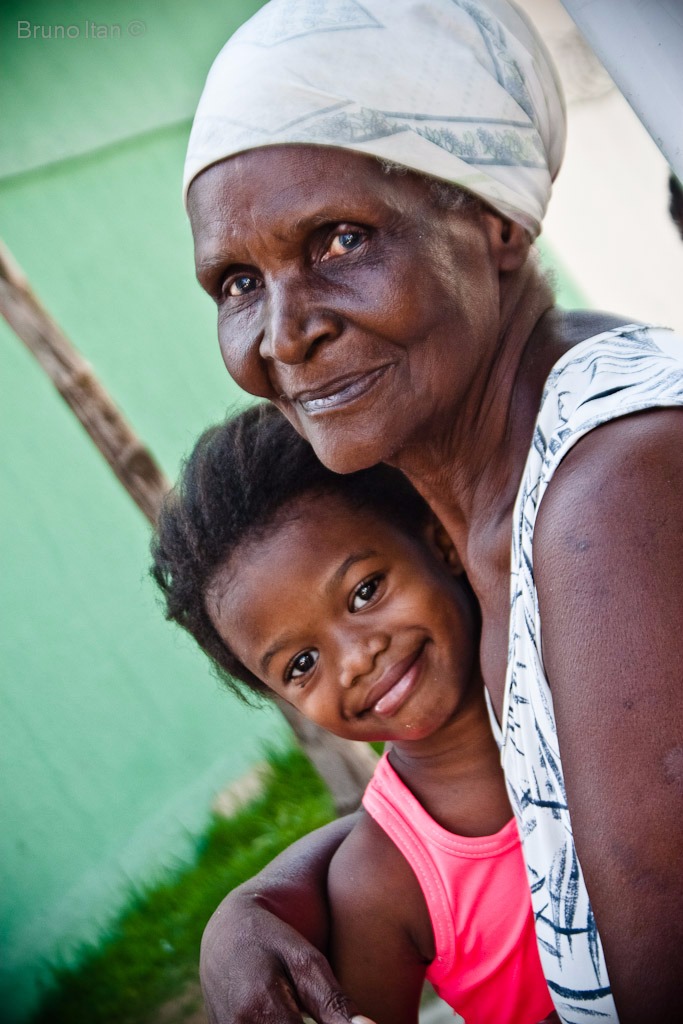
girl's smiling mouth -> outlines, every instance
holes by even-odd
[[[383,717],[390,717],[399,710],[412,693],[420,678],[424,664],[423,654],[427,643],[426,638],[421,644],[418,649],[387,670],[380,679],[370,690],[360,715],[364,715],[371,711]]]

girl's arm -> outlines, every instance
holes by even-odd
[[[621,1024],[663,1024],[676,1018],[683,1003],[683,881],[683,410],[657,410],[614,421],[586,435],[563,460],[539,508],[534,545],[534,563],[543,631],[543,656],[552,693],[574,836],[601,938]]]
[[[331,964],[344,990],[360,1008],[378,1024],[417,1024],[420,999],[427,967],[435,955],[433,933],[424,897],[413,871],[391,840],[369,815],[365,813],[331,859],[328,881],[331,923],[330,952]]]
[[[357,816],[350,816],[318,830],[291,846],[255,877],[230,893],[217,909],[206,928],[202,943],[200,969],[203,994],[211,1024],[252,1024],[256,1020],[276,1024],[301,1024],[301,1008],[321,1024],[348,1024],[356,1009],[343,993],[321,951],[327,948],[329,921],[326,890],[330,860],[354,824]]]

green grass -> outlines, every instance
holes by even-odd
[[[259,870],[293,840],[332,819],[333,807],[325,788],[305,757],[297,749],[268,754],[270,769],[264,793],[227,820],[216,817],[199,843],[195,864],[134,897],[99,946],[82,950],[77,967],[54,970],[54,986],[47,994],[31,1024],[141,1024],[150,1020],[159,1006],[183,992],[186,986],[197,979],[198,949],[204,925],[224,894]]]

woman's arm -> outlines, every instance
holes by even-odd
[[[543,631],[543,656],[552,692],[574,836],[603,945],[621,1024],[663,1024],[676,1018],[683,1003],[683,872],[683,410],[657,410],[614,421],[586,435],[566,457],[550,485],[539,510],[534,545],[534,563]]]
[[[344,990],[377,1024],[417,1024],[420,1000],[427,967],[435,955],[433,932],[425,900],[416,877],[406,860],[386,834],[366,813],[339,847],[331,862],[328,879],[331,924],[330,951],[331,963]]]
[[[328,942],[329,920],[326,892],[328,870],[331,858],[354,824],[357,816],[349,816],[313,833],[291,846],[255,877],[230,893],[217,909],[206,928],[202,942],[200,971],[203,993],[211,1024],[300,1024],[302,1008],[320,1024],[348,1024],[356,1009],[342,992],[320,950],[325,950]]]

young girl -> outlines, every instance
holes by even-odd
[[[468,1024],[537,1024],[553,1010],[539,961],[529,891],[517,833],[486,712],[478,659],[478,610],[464,577],[456,572],[453,548],[427,507],[400,472],[382,466],[343,476],[328,471],[275,407],[264,404],[216,427],[201,436],[162,512],[153,551],[153,575],[165,594],[168,616],[190,631],[234,690],[280,695],[313,721],[337,735],[354,740],[391,742],[365,794],[356,824],[331,861],[328,884],[332,923],[329,954],[344,989],[376,1024],[415,1024],[425,977]]]

